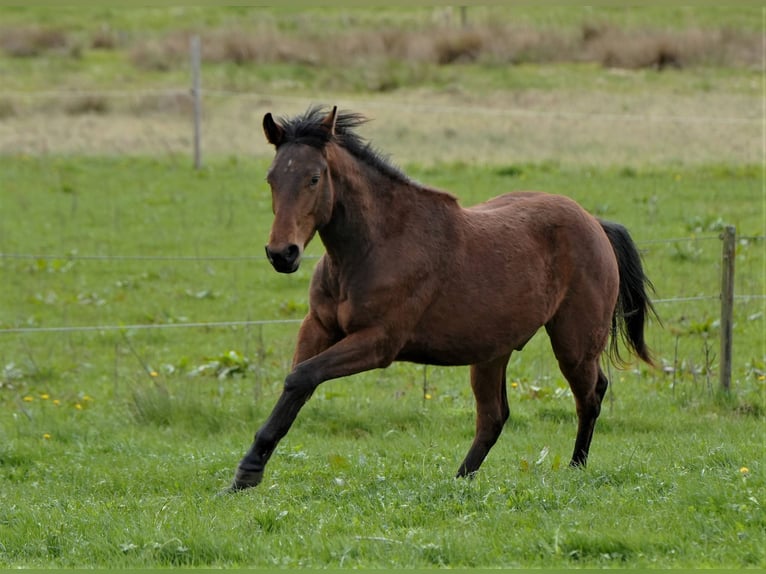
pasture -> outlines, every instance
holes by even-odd
[[[496,62],[389,64],[372,67],[402,83],[386,93],[373,77],[360,86],[327,64],[208,62],[208,81],[230,87],[256,76],[271,95],[244,111],[236,103],[209,113],[212,151],[201,170],[193,171],[185,148],[130,132],[130,125],[152,121],[158,135],[189,128],[182,114],[135,109],[116,97],[101,112],[35,108],[35,99],[0,100],[0,278],[0,566],[7,568],[307,567],[764,568],[766,520],[763,509],[766,354],[764,347],[764,207],[757,125],[723,122],[759,101],[757,75],[740,62],[727,61],[681,70],[616,72],[591,64],[533,61],[501,73]],[[306,311],[312,258],[295,275],[277,275],[262,255],[272,217],[265,176],[271,154],[259,130],[261,109],[287,115],[302,111],[316,89],[329,104],[368,98],[369,109],[352,108],[378,118],[361,131],[417,180],[450,191],[466,206],[514,189],[537,189],[569,195],[594,214],[626,225],[643,254],[663,324],[650,323],[646,337],[661,366],[614,368],[586,470],[567,469],[577,423],[572,399],[543,332],[512,357],[508,372],[511,419],[474,481],[452,478],[474,434],[474,406],[466,369],[400,365],[322,384],[276,451],[259,488],[218,497],[280,392],[300,319]],[[130,73],[140,87],[177,85],[182,72],[131,68],[130,49],[117,37],[115,48],[21,58],[0,57],[0,66],[13,72],[13,90],[66,89],[68,80],[43,62],[60,57],[85,87],[106,88]],[[608,124],[561,123],[535,115],[477,119],[493,134],[476,135],[470,113],[458,119],[449,134],[444,122],[459,105],[558,107],[566,100],[580,113],[599,108],[609,113],[717,114],[720,122]],[[728,395],[717,389],[721,231],[726,223],[737,227],[733,382]],[[136,18],[95,11],[77,23],[64,11],[59,22],[73,39],[93,34],[102,17],[115,29],[151,29],[158,37],[172,31],[168,13],[136,10]],[[440,117],[389,104],[431,97],[446,110]],[[520,20],[526,25],[568,30],[559,11],[546,19],[533,9]],[[651,9],[634,18],[610,15],[615,26],[649,26],[661,17]],[[269,22],[286,35],[309,24],[276,11]],[[51,22],[33,11],[14,10],[8,23]],[[695,16],[701,29],[723,17],[713,9]],[[358,12],[359,29],[391,14]],[[679,30],[689,25],[689,12],[675,12],[669,22]],[[180,23],[199,26],[198,11],[179,15]],[[228,20],[211,10],[204,21],[213,28]],[[749,21],[734,15],[732,25],[750,33]],[[47,141],[24,139],[48,126]],[[287,77],[293,99],[279,100]],[[316,239],[307,255],[322,253]]]
[[[260,487],[242,495],[219,498],[254,430],[272,407],[289,362],[296,324],[4,334],[2,341],[2,510],[0,555],[5,566],[275,566],[598,566],[602,565],[691,566],[762,565],[763,409],[762,319],[757,301],[736,305],[734,393],[725,397],[716,389],[716,301],[657,304],[665,326],[650,325],[647,338],[668,370],[611,370],[613,383],[594,437],[591,465],[583,472],[566,469],[576,425],[572,400],[542,334],[513,358],[509,369],[511,421],[475,481],[456,481],[452,477],[472,435],[474,414],[466,370],[404,365],[323,384],[278,450]],[[220,162],[198,173],[150,159],[62,159],[8,158],[1,160],[4,208],[17,215],[3,222],[3,252],[62,253],[62,259],[3,259],[2,326],[140,325],[298,318],[303,314],[311,264],[290,277],[273,273],[260,253],[270,222],[264,162]],[[660,298],[716,292],[719,248],[714,231],[695,227],[733,220],[742,233],[758,230],[758,171],[717,169],[636,173],[608,169],[582,172],[524,165],[492,169],[445,165],[410,172],[419,179],[447,185],[468,204],[502,189],[525,187],[560,190],[632,228]],[[742,241],[738,248],[738,288],[758,289],[763,244]],[[731,201],[693,200],[701,184]],[[663,237],[688,237],[683,243],[647,243]]]

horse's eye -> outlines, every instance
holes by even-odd
[[[317,184],[318,184],[320,177],[319,175],[315,175],[311,177],[310,184],[313,186]]]

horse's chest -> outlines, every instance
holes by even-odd
[[[387,312],[388,308],[386,305],[377,305],[370,301],[358,301],[350,298],[339,301],[336,306],[335,315],[335,321],[341,331],[346,335],[367,328],[378,325],[385,321],[391,315]]]
[[[336,320],[339,327],[343,333],[347,334],[353,330],[355,316],[352,303],[347,299],[338,302],[336,309]]]

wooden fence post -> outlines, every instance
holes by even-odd
[[[735,227],[727,224],[722,235],[723,243],[721,273],[721,308],[720,327],[721,333],[720,346],[720,386],[726,392],[730,391],[732,367],[732,341],[735,257],[736,235]]]
[[[201,59],[201,46],[200,37],[196,35],[191,38],[190,44],[192,75],[192,87],[191,91],[193,99],[194,130],[193,134],[194,154],[194,168],[199,170],[202,164],[201,151],[201,83],[200,75]]]

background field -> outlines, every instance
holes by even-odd
[[[321,11],[222,9],[43,11],[2,9],[0,41],[0,254],[0,566],[11,567],[311,566],[316,567],[764,567],[764,426],[766,354],[764,347],[764,197],[760,10],[607,10],[470,8],[464,25],[457,9]],[[291,116],[316,101],[354,109],[375,118],[362,132],[416,179],[450,191],[466,206],[512,189],[541,189],[570,195],[594,214],[626,224],[642,250],[663,324],[651,323],[647,335],[661,366],[615,369],[586,472],[566,469],[576,430],[573,402],[542,334],[512,359],[509,369],[511,420],[475,481],[451,479],[473,436],[473,402],[465,370],[402,364],[322,385],[272,459],[262,486],[237,496],[217,497],[279,392],[288,367],[314,259],[291,277],[273,273],[261,253],[270,226],[270,202],[264,177],[272,152],[261,138],[260,119],[264,110]],[[720,232],[727,223],[738,227],[733,392],[718,391]],[[203,35],[205,106],[203,170],[191,170],[186,40],[193,31]]]

